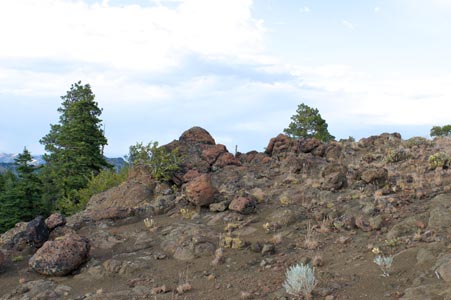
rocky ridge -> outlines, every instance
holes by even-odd
[[[451,300],[451,172],[446,161],[432,161],[431,157],[439,152],[451,156],[451,140],[445,138],[432,141],[421,138],[403,140],[399,134],[382,134],[357,141],[346,140],[323,143],[315,139],[294,140],[282,134],[270,140],[265,152],[231,153],[202,128],[194,127],[183,133],[180,138],[164,146],[169,149],[177,148],[183,159],[181,169],[171,180],[171,184],[155,182],[145,168],[133,169],[127,181],[114,188],[92,197],[86,210],[66,219],[60,215],[52,215],[46,220],[39,217],[28,223],[21,223],[0,237],[0,299],[292,299],[282,287],[287,268],[296,263],[308,263],[313,265],[319,283],[313,292],[313,299],[354,299]],[[373,261],[376,254],[393,257],[393,265],[386,278]]]

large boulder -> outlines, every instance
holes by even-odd
[[[145,171],[139,168],[134,168],[134,172],[129,180],[126,181],[117,186],[100,193],[94,195],[88,203],[87,210],[93,211],[104,210],[114,207],[124,208],[122,207],[131,208],[145,206],[153,199],[154,193],[157,183],[153,180],[150,177]]]
[[[192,127],[192,128],[186,131],[180,136],[179,141],[182,143],[196,144],[200,144],[215,145],[215,141],[208,131],[200,127]]]
[[[206,174],[202,174],[191,181],[185,184],[184,188],[187,200],[197,206],[206,206],[214,202],[214,197],[217,190],[212,184],[210,176]]]
[[[76,234],[67,234],[59,239],[47,242],[33,255],[29,261],[29,266],[38,273],[51,276],[63,276],[69,274],[79,268],[82,264],[86,262],[89,256],[90,244],[87,239]]]
[[[345,166],[337,164],[329,164],[322,170],[321,174],[324,179],[322,183],[321,188],[325,190],[329,190],[333,191],[338,190],[347,186],[347,179],[346,175],[347,173],[347,169]]]
[[[19,251],[23,251],[31,248],[33,251],[43,245],[46,240],[47,242],[49,235],[49,231],[42,216],[39,216],[27,223],[20,223],[16,224],[16,227],[7,232],[3,236],[2,234],[1,243],[5,249],[10,250]]]
[[[265,153],[271,156],[277,157],[281,156],[285,156],[288,153],[298,153],[300,148],[299,143],[297,140],[293,140],[288,136],[283,134],[279,134],[276,138],[271,138],[267,147],[266,148]]]

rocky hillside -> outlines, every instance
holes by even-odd
[[[145,169],[134,169],[126,183],[93,197],[85,211],[69,218],[56,214],[45,220],[39,217],[29,223],[22,223],[0,237],[0,299],[194,299],[198,300],[223,299],[354,299],[451,300],[451,172],[448,168],[451,162],[451,139],[428,140],[421,138],[402,140],[399,134],[384,134],[363,139],[358,142],[348,140],[326,144],[314,139],[293,140],[283,134],[271,139],[264,153],[255,152],[231,154],[202,128],[195,127],[182,134],[180,138],[165,146],[169,149],[178,148],[183,160],[181,171],[172,178],[173,185],[154,181]],[[288,294],[283,286],[287,269],[296,264],[312,265],[317,283],[310,294],[296,296]],[[390,258],[381,267],[373,261],[377,258]]]

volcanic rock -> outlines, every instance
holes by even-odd
[[[83,263],[87,261],[89,255],[90,245],[88,240],[76,234],[68,234],[60,239],[53,241],[48,241],[33,255],[29,261],[29,266],[37,272],[44,275],[57,276],[63,276],[69,274],[80,267]]]

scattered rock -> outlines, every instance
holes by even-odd
[[[275,252],[275,246],[272,244],[264,244],[262,248],[261,253],[264,256],[269,255],[273,255]]]
[[[211,203],[209,206],[210,211],[215,212],[221,212],[225,211],[228,207],[229,203],[229,201],[222,201],[218,203]]]
[[[55,213],[51,215],[45,220],[45,223],[50,231],[51,231],[57,227],[59,226],[63,226],[66,224],[66,220],[65,216],[59,213]]]
[[[384,168],[369,168],[371,169],[364,170],[361,175],[361,178],[365,183],[370,184],[374,184],[379,187],[385,184],[388,178],[388,171]]]
[[[68,274],[79,268],[83,263],[87,261],[89,255],[90,245],[88,240],[76,234],[69,234],[54,241],[48,241],[33,255],[29,261],[29,266],[37,272],[44,275],[57,276],[63,276]]]
[[[247,197],[240,197],[233,199],[229,206],[230,210],[238,212],[242,214],[249,214],[255,212],[256,208],[256,203],[255,199]]]

